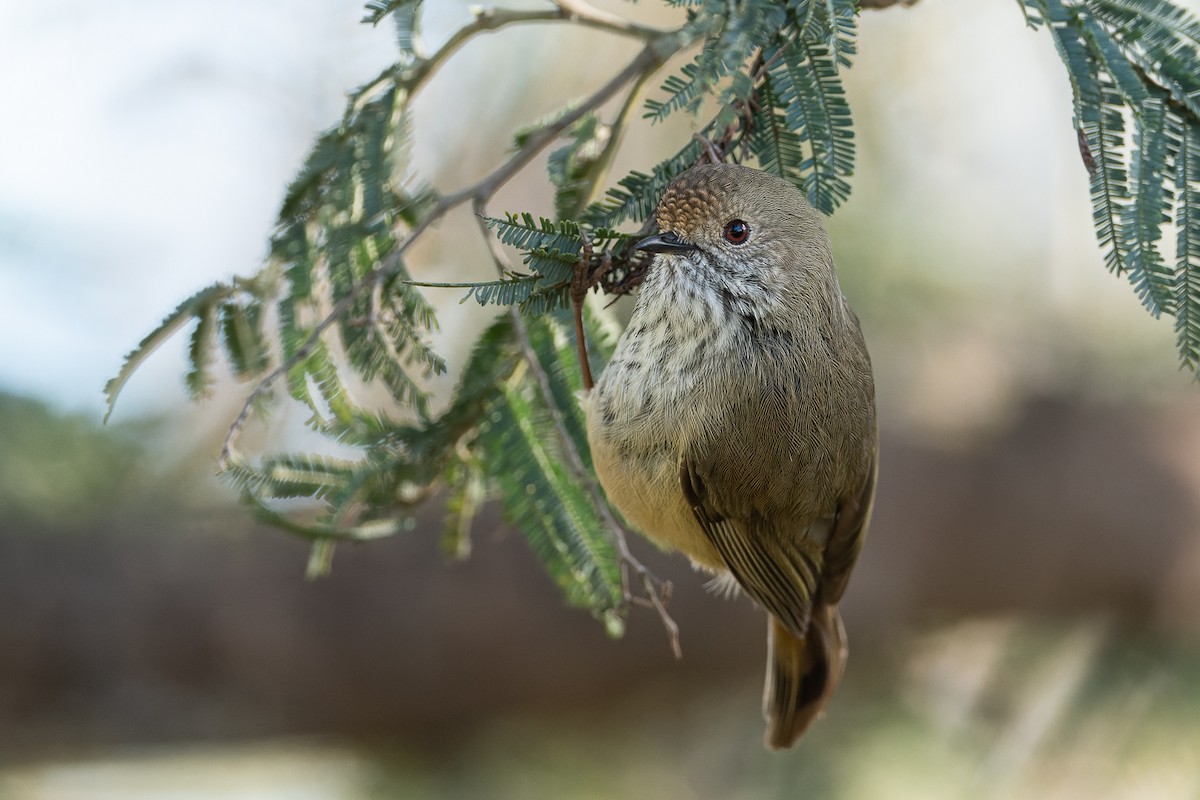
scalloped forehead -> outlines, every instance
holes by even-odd
[[[729,192],[733,189],[734,176],[718,169],[719,164],[692,168],[674,180],[662,195],[656,214],[656,220],[661,230],[682,231],[692,230],[715,218],[720,217],[725,209]]]
[[[771,174],[739,165],[721,163],[696,166],[676,178],[664,192],[656,212],[656,220],[661,230],[684,233],[697,230],[706,225],[723,224],[729,218],[754,211],[761,205],[807,205],[803,197],[791,184]]]

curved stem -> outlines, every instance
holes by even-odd
[[[559,11],[562,19],[597,29],[648,41],[666,32],[659,29],[641,25],[614,14],[597,9],[582,0],[553,0]]]
[[[670,32],[636,24],[617,16],[600,11],[578,0],[555,0],[556,9],[525,11],[500,8],[477,8],[473,20],[453,33],[448,40],[428,58],[417,63],[402,79],[414,94],[449,57],[477,34],[494,31],[512,24],[542,22],[569,22],[650,42]]]
[[[642,73],[630,88],[619,112],[610,128],[610,137],[599,157],[588,179],[589,187],[582,204],[584,208],[596,201],[613,163],[625,130],[644,89],[657,70],[649,69]]]
[[[482,33],[492,32],[514,24],[549,22],[567,22],[628,37],[637,38],[648,43],[673,32],[638,24],[613,14],[599,10],[580,0],[554,0],[555,8],[539,10],[519,10],[503,8],[475,8],[471,22],[456,30],[433,54],[410,65],[390,64],[373,78],[355,89],[351,94],[343,120],[347,121],[363,99],[386,82],[396,82],[413,94],[417,93],[449,58],[474,37]]]

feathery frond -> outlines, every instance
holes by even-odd
[[[1178,345],[1184,365],[1194,372],[1200,370],[1200,123],[1180,124],[1179,150],[1176,159],[1175,187],[1177,198],[1175,222],[1177,233],[1175,251],[1174,302]]]
[[[1128,238],[1123,244],[1126,251],[1130,280],[1143,304],[1156,317],[1163,313],[1174,314],[1173,271],[1166,265],[1157,245],[1162,233],[1162,225],[1169,222],[1173,201],[1172,189],[1164,185],[1168,138],[1166,134],[1167,112],[1165,104],[1158,98],[1148,98],[1141,105],[1135,134],[1130,184],[1138,190],[1134,201],[1125,206],[1123,225]]]
[[[509,306],[516,305],[525,301],[535,292],[544,277],[540,275],[514,275],[510,277],[480,283],[472,285],[463,299],[474,299],[481,305],[491,304]]]
[[[1196,369],[1196,333],[1198,314],[1195,301],[1196,269],[1186,231],[1198,212],[1190,167],[1190,133],[1200,122],[1200,24],[1182,9],[1164,0],[1085,0],[1073,4],[1058,0],[1026,0],[1026,4],[1048,25],[1071,80],[1082,155],[1091,176],[1094,224],[1109,270],[1127,276],[1144,305],[1153,315],[1175,314],[1180,355],[1184,365]],[[1173,267],[1162,251],[1163,226],[1174,220],[1178,228]],[[1132,142],[1126,135],[1127,121],[1133,121]]]
[[[703,144],[692,138],[680,151],[656,165],[649,174],[635,170],[617,182],[619,187],[609,189],[604,200],[589,207],[583,214],[584,222],[600,227],[614,227],[628,220],[639,222],[652,216],[662,193],[671,182],[699,160],[703,152]]]
[[[616,553],[605,535],[594,506],[576,480],[567,472],[531,386],[522,380],[507,386],[503,398],[492,406],[480,429],[480,443],[492,469],[492,479],[499,493],[506,518],[519,529],[570,603],[593,611],[613,633],[619,633],[623,624],[618,612],[622,600],[621,583]]]
[[[143,338],[134,349],[127,354],[118,374],[105,384],[106,405],[105,422],[109,418],[119,393],[138,366],[173,335],[194,319],[199,319],[204,325],[204,317],[211,314],[216,304],[235,293],[235,287],[222,283],[216,283],[194,294],[182,302],[152,331]],[[209,383],[207,366],[210,360],[209,337],[205,330],[198,338],[193,335],[190,359],[191,367],[187,384],[193,396],[201,396]]]
[[[801,40],[783,47],[775,64],[770,71],[773,90],[783,107],[786,127],[807,142],[809,156],[798,165],[799,184],[814,206],[829,215],[849,196],[850,188],[846,179],[853,173],[855,153],[850,113],[838,72],[837,64],[826,44]]]
[[[760,93],[761,102],[753,117],[753,127],[747,142],[750,150],[758,162],[759,168],[783,178],[795,184],[801,184],[800,166],[805,158],[802,137],[788,125],[784,111],[785,107],[775,93],[769,73],[765,78]]]
[[[188,362],[189,368],[184,378],[185,386],[190,397],[195,400],[207,397],[210,393],[213,382],[211,368],[216,347],[217,317],[217,303],[211,302],[200,306],[196,311],[196,325],[190,338],[188,349]]]

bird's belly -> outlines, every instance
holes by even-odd
[[[681,551],[699,565],[712,570],[724,570],[723,563],[709,539],[705,536],[684,496],[680,482],[681,429],[644,418],[631,425],[629,419],[609,418],[599,409],[592,407],[588,409],[588,436],[597,475],[610,501],[630,524],[662,548]],[[592,403],[600,400],[593,394]],[[612,409],[611,398],[606,407]]]

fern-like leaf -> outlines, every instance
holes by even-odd
[[[571,279],[580,260],[579,254],[541,248],[537,248],[529,251],[524,257],[523,263],[544,278],[543,286],[553,284],[563,284]]]
[[[853,173],[855,154],[851,117],[836,63],[826,45],[801,40],[786,46],[777,54],[778,58],[770,73],[779,101],[786,106],[785,116],[787,127],[808,143],[810,156],[800,164],[800,186],[814,206],[829,215],[849,196],[850,188],[846,179]]]
[[[279,499],[309,497],[320,498],[349,479],[354,469],[354,462],[346,460],[310,454],[277,455],[266,460],[256,468],[242,462],[233,462],[222,475],[237,489],[249,492],[256,497]]]
[[[1124,121],[1119,110],[1110,107],[1089,110],[1080,124],[1080,129],[1093,156],[1096,169],[1091,179],[1091,195],[1093,207],[1093,221],[1099,243],[1105,250],[1105,262],[1108,269],[1116,274],[1126,274],[1129,268],[1123,246],[1127,240],[1124,230],[1126,215],[1124,208],[1131,198],[1123,151],[1125,143]]]
[[[586,432],[586,422],[578,400],[578,394],[582,389],[582,373],[577,359],[575,342],[562,325],[552,316],[545,315],[529,320],[526,325],[530,347],[547,379],[554,403],[558,409],[567,433],[587,467],[591,468],[590,450]]]
[[[262,307],[257,302],[246,306],[239,302],[225,302],[220,307],[220,325],[224,347],[232,365],[235,377],[242,380],[261,374],[269,364],[269,354],[264,334]]]
[[[522,213],[521,215],[507,214],[505,219],[489,218],[485,221],[502,243],[524,251],[539,249],[574,255],[578,255],[582,248],[583,236],[577,223],[567,220],[556,222],[545,218],[535,219],[530,213]]]
[[[769,73],[765,78],[759,92],[760,98],[759,108],[754,112],[752,130],[747,142],[751,152],[757,160],[761,169],[779,176],[797,185],[801,183],[800,169],[805,157],[802,138],[788,126],[784,111],[785,107],[775,93]]]
[[[710,43],[696,60],[683,66],[679,74],[668,77],[664,82],[660,90],[667,94],[666,100],[646,100],[646,117],[658,123],[674,112],[687,109],[693,113],[699,109],[700,103],[731,70],[731,66],[722,59],[712,55],[713,49]]]
[[[481,305],[496,305],[511,306],[525,301],[531,296],[543,279],[541,275],[515,275],[515,276],[472,285],[463,300],[474,299]]]
[[[1136,188],[1136,197],[1122,209],[1124,216],[1122,223],[1128,240],[1121,243],[1127,255],[1129,278],[1142,302],[1154,316],[1174,312],[1173,271],[1166,265],[1158,247],[1162,225],[1169,222],[1173,198],[1171,190],[1164,185],[1166,168],[1173,159],[1168,159],[1167,112],[1165,104],[1160,98],[1145,100],[1142,105],[1135,132],[1130,184]]]
[[[216,335],[217,306],[214,301],[200,306],[196,312],[197,322],[189,341],[188,354],[188,363],[189,367],[184,380],[188,394],[194,400],[209,396],[213,380],[211,369],[217,344]]]
[[[236,291],[233,286],[218,282],[198,292],[180,303],[155,329],[145,336],[131,352],[127,354],[120,370],[105,386],[106,404],[105,423],[110,416],[119,393],[138,366],[167,340],[196,317],[204,314],[210,308]],[[198,360],[193,357],[193,370]],[[203,339],[200,344],[208,344]]]
[[[481,429],[480,440],[489,461],[507,519],[521,530],[536,555],[571,603],[590,609],[605,621],[611,633],[620,633],[621,620],[617,612],[622,598],[617,556],[586,493],[565,469],[562,457],[551,444],[553,434],[539,412],[530,386],[523,382],[507,387],[503,399],[493,405]]]
[[[680,151],[656,165],[649,174],[635,170],[618,181],[618,186],[608,190],[604,200],[591,206],[584,212],[583,219],[589,224],[601,227],[614,227],[629,219],[639,223],[653,214],[661,195],[673,180],[698,161],[703,150],[703,145],[693,138]]]
[[[1175,219],[1177,232],[1174,289],[1177,340],[1183,363],[1194,372],[1200,371],[1200,123],[1181,124],[1179,149],[1176,158],[1175,186],[1178,202]]]
[[[822,44],[833,57],[836,65],[849,67],[856,52],[857,16],[858,10],[856,0],[807,0],[796,4],[793,10],[799,31],[799,38],[811,43]]]

